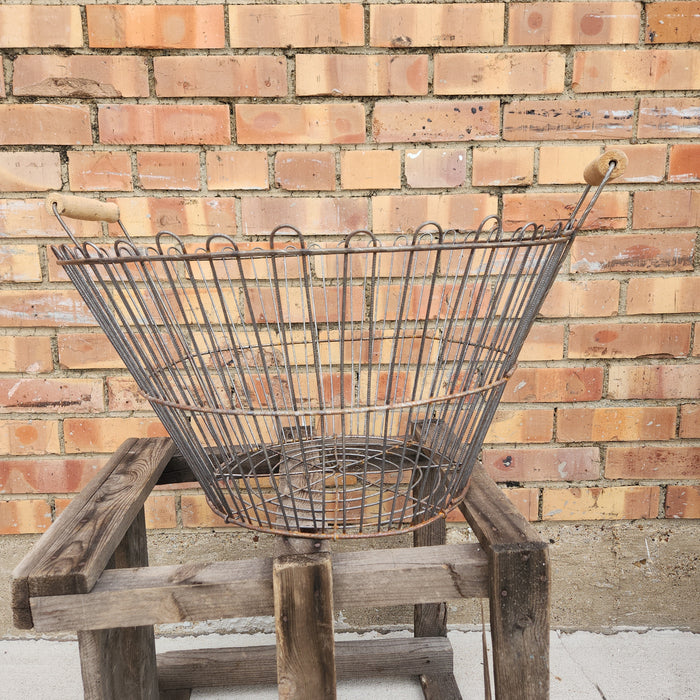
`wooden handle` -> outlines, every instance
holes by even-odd
[[[55,212],[52,206],[56,205],[56,211],[63,216],[76,219],[95,221],[117,222],[120,217],[119,206],[115,203],[104,202],[94,199],[58,193],[53,193],[46,198],[46,208],[51,213]]]
[[[611,163],[615,161],[615,166],[610,177],[611,180],[620,177],[626,170],[628,159],[624,152],[617,150],[610,150],[605,152],[599,157],[587,165],[584,171],[584,178],[587,184],[594,186],[599,185],[603,180]]]

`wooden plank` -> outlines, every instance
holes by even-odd
[[[414,637],[447,637],[447,606],[446,602],[426,604],[418,604],[414,606]],[[463,700],[452,671],[446,672],[432,668],[419,676],[425,700]],[[439,519],[414,532],[414,547],[435,546],[444,545],[446,538],[446,524],[444,519]]]
[[[78,636],[81,670],[85,700],[158,700],[158,690],[154,632],[151,625],[125,628],[79,631]],[[120,566],[147,566],[146,532],[144,511],[142,507],[115,552],[109,565]]]
[[[150,438],[126,441],[116,452],[107,464],[71,502],[13,572],[12,601],[16,627],[25,628],[32,623],[29,614],[29,596],[84,593],[92,588],[151,491],[160,473],[174,452],[174,446],[170,438]]]
[[[544,544],[535,528],[524,519],[522,515],[505,496],[501,490],[486,473],[482,465],[478,464],[474,467],[470,480],[465,500],[458,506],[482,545],[495,546],[501,544],[511,547],[523,544],[528,548],[534,543]]]
[[[332,571],[331,556],[329,552],[318,552],[306,554],[281,555],[273,560],[273,589],[275,616],[277,671],[278,692],[280,700],[334,700],[336,696],[336,679],[334,633]]]
[[[461,700],[462,696],[453,673],[445,673],[441,674],[432,673],[419,676],[425,700]]]
[[[237,561],[152,567],[127,571],[105,571],[90,593],[80,595],[36,597],[31,602],[36,629],[40,631],[59,631],[213,619],[257,615],[269,615],[273,613],[272,576],[272,558]],[[339,553],[332,554],[334,600],[338,609],[362,606],[377,607],[419,603],[430,603],[469,597],[486,597],[488,593],[488,561],[480,546],[475,544],[456,544],[430,547],[406,548]]]
[[[496,696],[501,700],[519,699],[526,700],[545,699],[549,697],[549,566],[548,547],[533,527],[528,523],[480,467],[474,471],[466,500],[460,507],[487,554],[490,565],[489,587],[491,632],[493,647],[494,676]]]
[[[276,683],[276,646],[270,645],[232,648],[217,648],[166,652],[158,655],[159,687],[163,690],[181,688],[184,684],[191,688],[204,687],[218,687]],[[449,641],[443,637],[417,639],[410,638],[338,641],[335,646],[337,680],[400,676],[415,676],[428,671],[434,674],[451,674],[453,667],[453,651]]]

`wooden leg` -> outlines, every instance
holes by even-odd
[[[522,516],[480,466],[476,466],[473,472],[467,496],[460,508],[489,559],[489,594],[495,689],[497,700],[546,700],[549,696],[549,568],[548,545]]]
[[[141,627],[83,631],[78,632],[78,638],[85,700],[158,700],[158,692],[154,632],[152,625]],[[110,566],[116,568],[148,566],[144,512],[142,508],[114,553]]]
[[[509,551],[497,550],[493,553],[490,586],[490,619],[492,640],[495,689],[497,700],[546,700],[549,696],[549,593],[548,552],[545,547],[526,549],[514,547]]]
[[[273,561],[273,589],[277,644],[277,666],[278,692],[281,700],[334,700],[336,696],[336,676],[334,652],[332,573],[330,551],[320,551],[320,542],[312,540],[281,538],[281,545],[295,552],[278,554]]]
[[[447,604],[443,603],[418,604],[414,606],[414,637],[447,637]],[[461,700],[461,695],[453,674],[451,673],[421,674],[420,681],[426,700]],[[414,547],[446,544],[446,525],[445,520],[441,518],[415,531],[413,537]]]

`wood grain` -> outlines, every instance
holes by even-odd
[[[149,624],[273,614],[272,577],[272,558],[260,558],[238,561],[153,567],[128,571],[106,570],[90,594],[36,597],[31,602],[36,629],[40,631],[95,629],[120,625]],[[442,545],[444,546],[338,553],[332,554],[334,600],[337,609],[363,606],[378,607],[406,604],[439,602],[467,597],[486,597],[488,593],[488,561],[480,546],[475,544]]]
[[[306,554],[281,555],[273,560],[273,589],[275,616],[278,695],[281,700],[334,700],[336,696],[336,680],[333,605],[332,568],[330,552],[317,552]]]
[[[473,471],[467,497],[460,507],[488,556],[490,566],[489,583],[490,615],[496,697],[500,700],[546,700],[549,696],[549,564],[548,547],[536,531],[515,508],[480,466]]]
[[[158,690],[154,631],[152,626],[135,626],[137,627],[79,631],[78,638],[84,694],[85,700],[158,700]],[[125,567],[148,566],[145,519],[143,507],[133,521],[114,553],[110,565]]]
[[[159,687],[163,690],[180,688],[185,685],[192,688],[203,687],[218,687],[272,683],[276,683],[276,647],[272,645],[246,647],[187,650],[167,652],[158,655]],[[427,671],[438,675],[451,673],[453,668],[453,651],[450,643],[445,637],[413,639],[409,638],[338,641],[335,646],[337,680],[348,680],[362,678],[402,676],[416,676]]]
[[[29,596],[85,593],[90,591],[142,506],[175,449],[170,438],[149,438],[126,441],[115,453],[108,463],[73,500],[13,572],[12,601],[16,625],[24,629],[31,620],[29,614]]]

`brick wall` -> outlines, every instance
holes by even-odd
[[[500,212],[509,228],[531,219],[546,222],[564,214],[581,189],[583,166],[607,147],[623,148],[630,158],[629,171],[601,198],[594,225],[578,238],[528,341],[483,449],[485,465],[529,519],[542,521],[700,518],[700,323],[700,284],[697,237],[700,220],[700,49],[700,2],[364,2],[141,4],[29,4],[9,0],[0,11],[0,534],[41,532],[124,438],[164,432],[47,249],[63,232],[43,210],[42,197],[49,190],[82,192],[119,201],[125,225],[137,236],[150,236],[162,227],[190,237],[222,232],[246,239],[287,221],[310,233],[339,235],[364,225],[386,233],[433,217],[446,226],[469,227],[486,214]],[[194,528],[220,525],[195,488],[160,490],[148,501],[147,522],[154,528]],[[79,224],[81,236],[101,236],[100,224]]]

